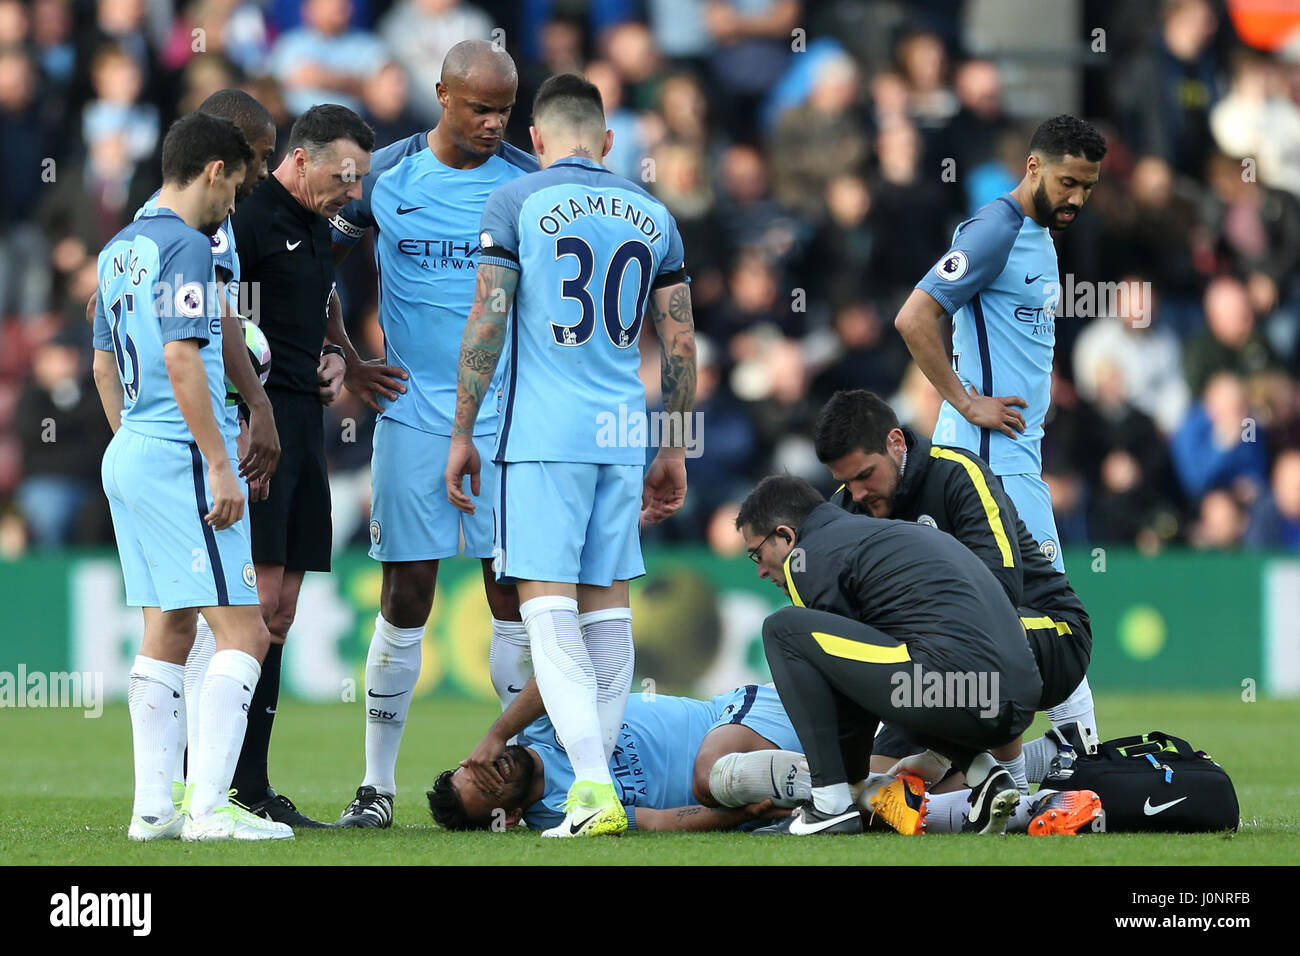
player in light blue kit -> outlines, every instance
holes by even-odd
[[[774,687],[747,685],[705,701],[665,695],[633,695],[627,699],[625,717],[608,768],[632,830],[697,830],[726,829],[767,814],[769,808],[789,808],[810,797],[810,778],[797,736]],[[551,721],[543,714],[529,723],[495,761],[496,781],[485,784],[466,766],[441,773],[428,795],[435,821],[449,830],[511,827],[522,821],[531,829],[553,828],[565,820],[565,799],[575,779],[573,767]]]
[[[609,835],[626,830],[626,817],[609,774],[608,761],[616,742],[634,667],[628,580],[644,574],[638,523],[660,521],[680,508],[686,491],[684,424],[693,407],[696,376],[694,334],[681,240],[671,215],[659,200],[599,165],[612,144],[598,91],[581,77],[563,73],[545,81],[534,98],[532,140],[543,169],[495,190],[483,210],[475,301],[461,344],[456,412],[445,480],[449,500],[467,514],[476,510],[463,478],[469,474],[473,496],[481,495],[481,458],[472,440],[474,425],[505,345],[506,396],[496,456],[499,470],[495,517],[500,576],[516,581],[538,686],[576,772],[564,823],[545,832],[548,836]],[[637,343],[645,316],[653,319],[661,345],[664,405],[679,425],[645,471],[646,414]],[[611,422],[630,423],[621,435]]]
[[[379,284],[379,317],[385,340],[386,363],[409,373],[405,392],[384,403],[374,432],[370,556],[384,563],[381,600],[366,664],[366,771],[361,787],[338,821],[343,826],[384,828],[392,825],[397,754],[421,664],[421,646],[433,601],[439,561],[458,553],[463,532],[466,556],[480,558],[493,627],[489,655],[492,680],[504,709],[530,676],[527,635],[520,621],[516,589],[498,583],[492,567],[493,527],[490,510],[463,516],[437,489],[448,455],[456,397],[456,354],[472,302],[479,248],[477,227],[487,198],[495,189],[538,168],[536,159],[501,141],[515,98],[518,76],[511,56],[485,41],[464,41],[448,51],[437,88],[443,111],[437,126],[376,151],[360,197],[330,220],[337,262],[372,227]],[[485,459],[495,450],[500,400],[495,398],[483,407],[473,427],[474,441]],[[495,493],[495,466],[485,469],[483,483]],[[501,392],[500,375],[490,386],[494,397]]]
[[[290,827],[255,817],[228,803],[227,793],[246,727],[248,708],[270,637],[259,612],[245,503],[246,486],[236,475],[235,427],[226,415],[221,310],[210,241],[229,211],[253,153],[238,127],[226,120],[196,112],[175,122],[163,142],[163,185],[157,205],[111,239],[98,258],[98,302],[94,324],[94,378],[115,437],[104,454],[102,472],[122,564],[128,604],[142,608],[145,628],[141,651],[132,668],[128,693],[135,753],[135,801],[128,835],[135,840],[292,839]],[[208,666],[199,701],[199,738],[192,754],[194,788],[187,813],[174,809],[171,790],[185,659],[194,638],[196,609],[202,609],[216,635],[217,650]]]
[[[1049,492],[1041,476],[1043,424],[1049,405],[1055,338],[1055,316],[1062,286],[1051,231],[1066,229],[1073,223],[1098,180],[1107,143],[1089,123],[1062,114],[1043,123],[1031,138],[1025,176],[1015,190],[986,205],[958,226],[950,248],[917,285],[894,321],[915,360],[944,400],[933,441],[965,448],[983,458],[997,476],[1041,550],[1058,571],[1065,572]],[[1086,678],[1066,702],[1046,711],[1055,725],[1079,719],[1096,731],[1092,697]],[[952,357],[949,361],[940,329],[945,313],[953,316]]]

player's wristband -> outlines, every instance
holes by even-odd
[[[331,354],[337,355],[342,358],[346,358],[344,349],[340,346],[336,344],[327,344],[322,349],[320,354],[322,358],[326,355]]]

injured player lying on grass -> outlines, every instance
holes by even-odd
[[[627,812],[630,830],[718,830],[783,814],[810,795],[809,773],[793,729],[774,688],[748,685],[705,701],[657,694],[630,695],[619,739],[609,762],[614,785]],[[447,830],[506,829],[522,822],[531,829],[545,830],[564,820],[566,795],[574,780],[573,769],[551,723],[543,713],[535,682],[531,681],[459,768],[441,773],[428,795],[433,818]],[[517,733],[517,743],[506,744]]]
[[[707,700],[640,694],[630,696],[619,742],[610,761],[611,774],[628,814],[630,830],[725,830],[784,813],[810,796],[809,772],[797,738],[774,687],[749,685]],[[564,817],[563,802],[573,779],[572,767],[546,716],[532,681],[459,768],[442,772],[428,796],[433,817],[449,830],[504,830],[522,823],[532,829],[545,830]],[[908,763],[899,768],[903,776],[874,774],[853,788],[859,807],[876,823],[909,835],[927,832],[929,803],[920,774],[934,776],[936,768]],[[1032,800],[1022,801],[1020,812],[1008,822],[1008,830],[1043,834],[1073,832],[1089,820],[1091,805],[1073,799],[1069,808],[1043,790]],[[930,832],[960,830],[960,822],[947,827],[949,804],[966,803],[969,790],[936,798],[942,811]],[[505,743],[518,730],[517,743]]]

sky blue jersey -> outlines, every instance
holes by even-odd
[[[225,410],[224,364],[222,354],[222,328],[210,239],[188,225],[170,209],[156,207],[146,211],[109,241],[98,257],[98,290],[93,339],[95,349],[114,352],[124,393],[121,427],[149,437],[182,442],[194,441],[175,398],[165,365],[164,346],[168,341],[198,339],[207,377],[214,415],[233,457],[237,426]]]
[[[666,809],[697,804],[691,785],[695,757],[705,736],[723,713],[732,694],[724,694],[707,701],[658,694],[650,695],[633,694],[629,697],[618,741],[609,763],[613,783],[625,807]],[[542,799],[525,809],[524,821],[532,829],[544,829],[558,824],[564,817],[563,804],[574,781],[573,767],[548,718],[544,715],[529,725],[518,737],[518,743],[537,752],[545,767],[545,790]],[[629,811],[629,821],[634,819],[634,811]]]
[[[229,216],[210,240],[213,263],[218,271],[218,280],[225,282],[225,289],[229,309],[236,315],[241,314],[239,296],[240,267],[233,228]],[[156,208],[160,191],[156,192],[142,205],[133,218],[138,219],[147,211]]]
[[[351,202],[331,220],[331,240],[342,245],[356,244],[369,226],[375,228],[375,253],[379,282],[379,318],[385,337],[386,363],[408,370],[407,391],[392,402],[379,398],[386,416],[426,432],[450,436],[456,404],[458,355],[465,324],[473,304],[479,247],[477,225],[488,196],[498,187],[539,168],[535,158],[503,142],[496,154],[474,169],[455,169],[444,165],[427,145],[427,133],[421,132],[375,152],[360,200]],[[496,432],[503,373],[499,371],[476,420],[475,435]]]
[[[1055,341],[1055,315],[1060,287],[1057,258],[1050,230],[1025,215],[1016,200],[1006,193],[957,227],[949,250],[917,285],[953,316],[953,366],[964,387],[972,386],[984,396],[1022,396],[1029,404],[1022,410],[1027,429],[1013,440],[1000,432],[971,425],[947,401],[943,404],[934,437],[935,442],[967,448],[987,461],[995,475],[1040,474],[1043,424],[1050,401],[1051,374]]]
[[[608,441],[608,417],[645,416],[645,394],[639,376],[640,355],[637,344],[652,287],[685,282],[682,242],[674,219],[664,205],[640,187],[586,158],[568,157],[500,188],[489,197],[481,219],[481,261],[521,271],[503,353],[506,370],[506,401],[496,457],[498,461],[557,461],[625,465],[645,463],[645,442]]]

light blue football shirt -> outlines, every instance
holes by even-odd
[[[367,227],[375,227],[375,253],[379,282],[379,316],[385,339],[386,363],[408,370],[407,391],[392,402],[380,398],[384,416],[433,434],[451,435],[457,395],[457,362],[465,323],[473,304],[479,247],[477,226],[488,196],[502,185],[537,169],[536,159],[505,143],[483,164],[470,170],[446,167],[428,147],[424,131],[373,153],[371,171],[363,181],[362,199],[350,203],[331,220],[331,240],[344,246],[357,243]],[[491,434],[497,430],[504,370],[499,369],[489,394],[476,421],[475,434]]]
[[[734,695],[729,692],[707,701],[664,695],[630,695],[619,737],[608,767],[623,806],[666,809],[697,804],[691,785],[695,758],[705,737]],[[525,810],[524,821],[532,829],[545,829],[559,824],[564,818],[563,804],[575,779],[572,765],[550,721],[545,715],[529,725],[518,737],[518,743],[537,752],[543,763],[545,775],[544,796]]]
[[[624,422],[645,414],[645,392],[639,377],[640,354],[637,344],[652,285],[685,282],[682,240],[668,208],[640,187],[586,158],[568,157],[496,190],[483,209],[480,242],[484,250],[480,260],[521,271],[502,359],[506,365],[506,402],[496,461],[554,461],[608,464],[645,464],[645,442],[609,441],[608,417]]]
[[[1020,395],[1029,403],[1022,411],[1027,428],[1017,439],[969,424],[948,402],[943,403],[933,439],[938,443],[966,448],[987,461],[995,475],[1040,474],[1043,424],[1050,402],[1051,375],[1055,341],[1055,314],[1060,291],[1057,257],[1049,229],[1028,218],[1010,195],[1003,195],[957,227],[949,250],[915,287],[931,295],[953,318],[953,367],[964,387],[972,386],[984,396]]]
[[[240,268],[234,233],[230,218],[228,216],[215,235],[210,237],[210,241],[213,263],[216,268],[224,271],[225,275],[218,274],[219,278],[224,281],[228,305],[231,312],[237,315],[241,314],[239,298]],[[137,210],[133,219],[138,219],[147,211],[156,208],[160,191],[157,191]]]
[[[214,415],[232,457],[238,428],[226,410],[221,316],[209,237],[190,227],[170,209],[157,207],[145,211],[109,241],[98,257],[98,293],[93,338],[95,349],[114,352],[124,393],[122,428],[150,437],[188,443],[194,440],[176,401],[165,364],[164,347],[168,341],[198,339],[207,377]]]

